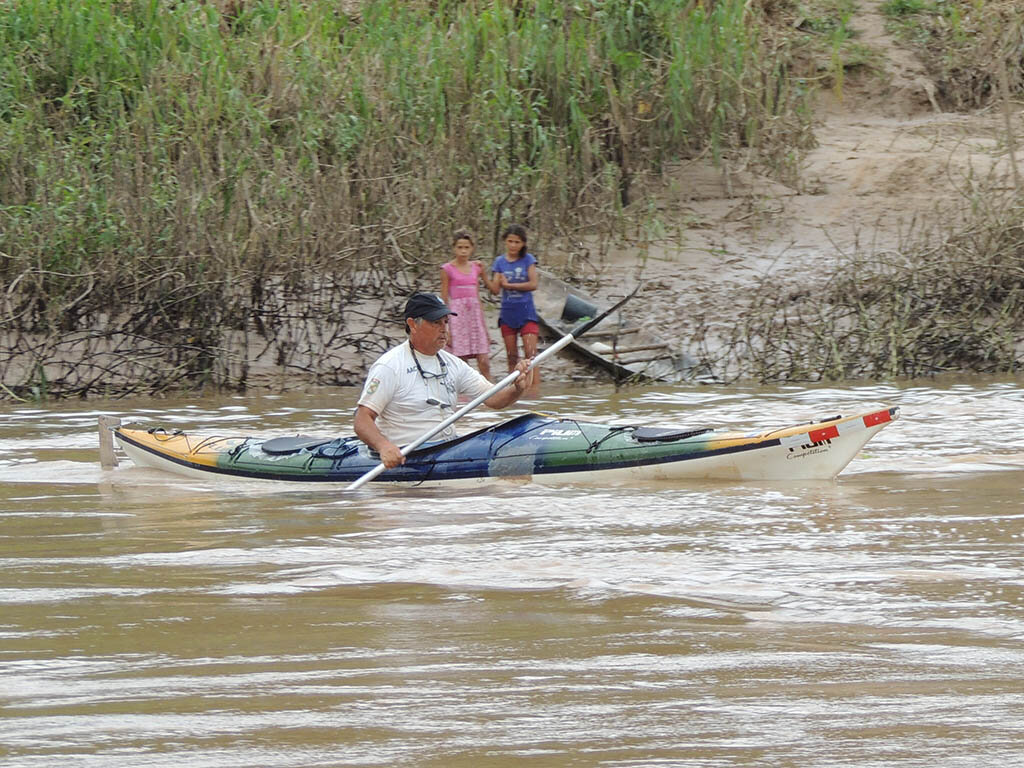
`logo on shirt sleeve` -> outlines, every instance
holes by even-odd
[[[366,394],[371,395],[376,392],[380,385],[380,380],[377,378],[373,378],[367,383],[366,388]]]

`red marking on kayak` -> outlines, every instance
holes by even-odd
[[[837,438],[840,435],[837,426],[833,425],[823,428],[809,431],[809,439],[813,442],[822,442],[829,439]]]
[[[891,415],[888,409],[863,416],[864,426],[869,427],[884,423],[891,421]]]

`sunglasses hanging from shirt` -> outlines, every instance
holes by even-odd
[[[438,355],[437,359],[440,365],[440,372],[437,373],[425,371],[420,364],[415,350],[409,341],[410,350],[417,369],[424,383],[429,387],[429,381],[437,378],[444,387],[446,392],[450,395],[454,394],[454,389],[453,385],[449,383],[447,367],[442,358]],[[454,409],[453,403],[446,403],[432,397],[428,397],[425,401],[427,405],[438,406],[442,409]]]

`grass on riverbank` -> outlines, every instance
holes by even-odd
[[[1022,140],[1013,130],[1016,101],[1024,88],[1024,18],[1012,0],[888,0],[880,5],[896,32],[921,55],[936,86],[935,97],[949,110],[998,109],[1005,121],[993,151],[1008,158],[1009,169],[1000,177],[964,179],[960,209],[937,218],[942,224],[909,232],[892,252],[855,251],[845,256],[822,279],[768,277],[748,294],[755,297],[738,324],[724,332],[705,323],[694,332],[702,363],[723,379],[752,379],[760,381],[808,381],[918,377],[953,372],[1004,373],[1024,370],[1024,181],[1013,158]]]
[[[1024,88],[1024,63],[1020,54],[1024,43],[1024,20],[1018,0],[887,0],[881,5],[893,28],[905,42],[912,46],[925,64],[937,87],[936,97],[944,109],[963,110],[984,107],[1011,94],[1019,94]]]
[[[346,13],[336,0],[201,2],[197,0],[20,0],[0,8],[0,294],[2,383],[8,392],[34,396],[84,395],[140,375],[131,387],[247,386],[249,362],[234,359],[237,336],[284,369],[318,367],[330,344],[351,336],[353,299],[404,293],[426,276],[430,284],[453,227],[467,223],[483,236],[482,256],[507,221],[519,220],[550,242],[573,231],[610,232],[632,198],[635,180],[670,160],[706,152],[720,159],[739,154],[782,175],[795,173],[800,148],[812,141],[804,86],[789,76],[786,43],[765,24],[764,3],[606,0],[585,2],[477,0],[426,2],[371,0]],[[108,354],[104,377],[76,374],[75,361]],[[352,373],[336,367],[317,372],[325,381],[344,381]],[[92,342],[70,344],[85,331]]]
[[[762,382],[913,378],[953,372],[1010,373],[1024,370],[1024,200],[1016,195],[996,195],[990,189],[979,193],[966,217],[939,228],[908,234],[899,248],[884,252],[856,251],[846,255],[828,274],[818,279],[767,277],[757,286],[753,303],[713,350],[705,343],[701,363],[724,379],[753,379]],[[699,338],[714,338],[715,331],[704,326],[696,332]]]
[[[367,2],[256,0],[20,0],[0,7],[0,397],[39,398],[213,387],[243,389],[268,374],[329,383],[356,383],[352,356],[373,355],[387,343],[382,329],[412,287],[432,287],[452,228],[467,224],[480,234],[484,259],[503,224],[519,219],[551,250],[583,233],[606,241],[622,230],[646,177],[670,162],[706,154],[795,181],[801,152],[812,142],[806,97],[815,87],[843,88],[844,73],[872,62],[849,31],[853,0],[718,0],[711,2],[608,0],[568,4],[547,0],[378,0]],[[928,241],[884,257],[856,257],[848,267],[882,276],[895,292],[864,307],[842,269],[831,280],[836,322],[790,296],[769,294],[730,347],[746,376],[763,379],[893,375],[962,366],[970,370],[1011,370],[1008,317],[971,337],[980,354],[949,353],[914,323],[932,315],[932,304],[914,305],[901,292],[959,296],[955,272],[936,268]],[[910,20],[932,61],[944,107],[967,108],[1021,92],[1020,18],[1010,0],[898,0],[884,5],[894,19]],[[986,200],[961,236],[989,249],[971,253],[973,267],[1011,285],[1016,209]],[[962,312],[952,325],[977,322],[969,306],[938,301],[943,314]],[[887,328],[906,329],[898,343],[880,332]]]

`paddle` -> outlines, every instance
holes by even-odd
[[[457,411],[419,437],[401,448],[401,455],[406,456],[429,439],[453,424],[503,388],[511,384],[523,374],[519,371],[513,371],[485,392],[467,403]],[[535,367],[543,360],[566,346],[594,327],[609,315],[618,309],[636,294],[640,288],[639,283],[631,293],[627,295],[613,306],[595,317],[583,323],[537,355],[530,364],[528,371]],[[386,467],[383,462],[349,485],[346,490],[355,490],[385,471]]]

